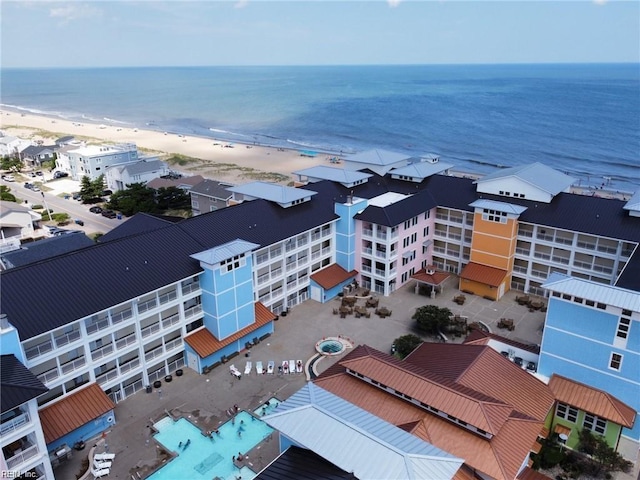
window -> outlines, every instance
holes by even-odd
[[[483,220],[488,221],[499,223],[507,223],[506,212],[500,212],[490,209],[483,209],[483,214],[482,216]]]
[[[231,271],[237,269],[246,264],[245,257],[243,253],[242,255],[237,255],[232,258],[227,259],[220,262],[220,269],[223,274]]]
[[[425,220],[430,218],[430,211],[426,211],[424,214],[424,218]]]
[[[192,200],[192,208],[197,208],[195,209],[199,208],[199,202],[196,200]]]
[[[427,226],[428,227],[424,227],[423,232],[423,237],[427,237],[429,234],[429,227]]]
[[[585,304],[588,306],[592,306],[591,307],[595,306],[595,302],[592,300],[585,300]]]
[[[589,413],[585,413],[585,415],[583,423],[583,427],[587,429],[591,430],[604,436],[606,429],[606,420],[598,417]]]
[[[606,304],[598,302],[597,304],[597,308],[602,310],[606,310],[607,307]]]
[[[617,329],[616,336],[623,339],[627,339],[631,321],[631,319],[629,318],[621,317],[619,321]]]
[[[611,355],[609,367],[610,368],[614,370],[618,371],[620,370],[623,357],[622,355],[616,353],[612,353]]]
[[[566,404],[558,403],[556,410],[556,415],[559,417],[574,423],[576,422],[578,414],[578,410],[575,408]]]
[[[413,226],[417,225],[418,221],[418,217],[417,216],[415,217],[411,220],[411,225]]]
[[[630,317],[632,314],[631,310],[623,309],[622,311],[622,315],[625,316]]]

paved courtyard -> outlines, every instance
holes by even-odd
[[[457,293],[457,277],[452,277],[445,284],[444,292],[433,299],[415,294],[413,284],[406,286],[387,297],[380,297],[380,306],[385,306],[393,312],[391,317],[380,318],[372,312],[370,318],[349,315],[343,319],[332,313],[339,304],[338,298],[323,305],[311,300],[292,308],[289,314],[276,322],[274,334],[251,349],[249,359],[243,353],[230,361],[243,371],[246,360],[267,362],[273,359],[277,364],[289,359],[307,361],[316,354],[315,343],[324,337],[341,335],[352,339],[355,345],[366,344],[387,353],[394,339],[408,333],[417,333],[411,318],[416,308],[429,304],[447,307],[455,314],[467,316],[469,322],[482,321],[493,331],[524,343],[541,344],[544,313],[531,311],[515,302],[516,292],[510,292],[498,303],[480,297],[468,295],[464,305],[459,306],[451,300]],[[97,443],[99,451],[104,451],[106,442],[109,451],[116,454],[109,478],[130,479],[144,478],[169,456],[154,441],[150,424],[168,415],[187,417],[205,430],[214,430],[229,418],[228,410],[237,405],[240,410],[252,411],[274,396],[284,401],[306,382],[304,374],[288,375],[257,375],[254,368],[251,374],[238,379],[230,375],[228,365],[222,365],[207,374],[199,375],[186,367],[182,377],[173,376],[173,381],[150,393],[140,392],[117,405],[115,409],[116,424],[103,439],[87,442],[89,447]],[[257,472],[272,461],[278,453],[277,436],[249,452],[248,467]],[[77,479],[89,452],[88,448],[80,452],[75,452],[72,459],[55,470],[56,479]],[[496,323],[502,317],[513,318],[516,328],[512,331],[496,329]],[[322,372],[340,357],[324,357],[317,364],[318,371]],[[423,335],[425,341],[435,340]]]

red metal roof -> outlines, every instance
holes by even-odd
[[[635,410],[608,393],[562,376],[553,374],[549,383],[549,386],[558,401],[570,405],[628,428],[632,428],[634,423],[636,414]]]
[[[311,279],[313,280],[326,290],[332,288],[349,279],[357,276],[357,271],[353,270],[348,272],[338,264],[333,264],[311,275]]]
[[[463,341],[464,344],[479,345],[488,345],[490,340],[492,339],[496,341],[522,349],[538,355],[540,354],[540,347],[536,345],[527,344],[493,333],[485,332],[478,329],[473,329]]]
[[[411,278],[430,285],[439,285],[445,281],[450,275],[449,273],[437,271],[434,269],[428,268],[426,269],[422,269],[415,273]],[[427,273],[427,270],[434,272],[432,273]]]
[[[461,278],[472,281],[495,287],[498,287],[503,281],[507,274],[506,270],[471,262],[465,266],[460,275]]]
[[[88,386],[77,390],[64,398],[40,410],[39,414],[46,443],[54,441],[106,413],[114,409],[115,405],[112,400],[108,397],[97,383],[93,383]]]
[[[255,302],[255,322],[230,336],[218,341],[208,329],[204,328],[190,334],[185,337],[185,342],[194,349],[201,358],[205,358],[226,346],[242,338],[251,332],[268,323],[276,319],[276,315],[260,302]]]

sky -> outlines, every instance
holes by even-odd
[[[210,1],[98,1],[0,0],[0,64],[2,68],[146,66],[422,64],[569,63],[640,62],[640,2],[604,0],[525,1],[375,0],[268,1],[264,0]]]

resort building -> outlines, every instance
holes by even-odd
[[[634,412],[640,412],[640,293],[634,291],[553,273],[543,285],[550,293],[541,349],[538,373],[548,377],[561,376],[615,396],[618,401],[631,407]],[[587,420],[572,414],[572,430],[578,430],[585,426],[614,440],[618,427],[611,423],[612,418],[575,403],[573,407],[589,412],[591,416]],[[640,438],[640,421],[631,426],[630,416],[621,406],[616,424],[623,427],[621,435],[635,442],[636,455]]]
[[[359,478],[460,478],[515,479],[529,470],[531,453],[539,451],[541,445],[538,440],[546,436],[554,401],[552,393],[545,384],[487,346],[443,344],[422,344],[403,361],[366,346],[359,346],[288,399],[263,420],[280,432],[281,451],[292,445],[309,448],[329,462]],[[407,459],[395,459],[406,452]]]
[[[57,153],[56,168],[67,173],[75,180],[80,180],[85,176],[93,180],[106,173],[108,167],[138,162],[138,153],[136,144],[100,145],[70,144],[59,149]]]
[[[548,275],[557,272],[597,286],[613,298],[599,301],[623,311],[631,310],[633,323],[637,325],[639,285],[628,291],[636,306],[617,305],[615,281],[630,289],[640,269],[640,221],[633,202],[567,193],[569,178],[537,163],[527,171],[506,169],[484,181],[446,175],[450,168],[433,157],[415,158],[376,150],[345,161],[345,169],[315,167],[297,172],[299,188],[256,182],[229,188],[231,206],[177,221],[139,213],[99,239],[101,243],[2,272],[0,308],[18,335],[25,366],[50,390],[37,398],[41,410],[57,402],[74,402],[73,394],[97,384],[114,404],[185,366],[200,372],[214,367],[273,332],[275,320],[306,299],[326,302],[355,282],[381,295],[389,295],[427,266],[460,275],[460,289],[496,300],[510,289],[545,295]],[[79,177],[90,171],[95,177],[118,160],[138,161],[134,145],[119,150],[91,151],[76,148],[60,156]],[[634,375],[624,370],[634,362],[623,351],[622,374],[609,388],[597,384],[636,409],[636,402],[616,389]],[[35,277],[49,279],[47,296],[23,297]],[[76,427],[63,435],[67,444],[82,433]],[[555,372],[554,366],[543,369],[545,376]],[[560,374],[582,382],[580,378],[558,370]],[[510,465],[509,472],[519,472],[520,465]],[[56,300],[54,316],[49,298]],[[109,413],[93,413],[106,420]],[[551,325],[562,324],[561,314]],[[537,179],[553,179],[542,184]]]

